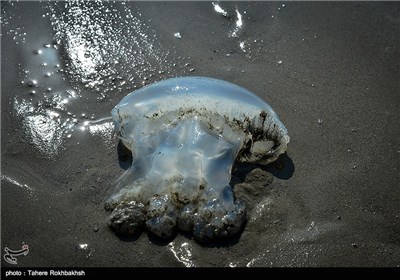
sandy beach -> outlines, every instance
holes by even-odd
[[[400,4],[396,2],[116,2],[57,3],[2,1],[1,44],[1,246],[3,267],[314,267],[399,267],[400,261]],[[180,232],[171,239],[162,240],[146,232],[132,237],[118,237],[107,225],[108,212],[104,208],[104,202],[113,191],[113,184],[128,166],[118,158],[118,139],[112,134],[111,109],[128,93],[150,83],[175,76],[203,76],[222,79],[246,88],[270,104],[287,128],[291,139],[286,154],[269,166],[237,164],[233,167],[231,184],[237,197],[247,204],[247,223],[238,238],[206,245],[197,243],[190,234]],[[24,244],[29,245],[29,254],[17,256],[17,264],[9,264],[3,257],[5,248],[20,250]]]

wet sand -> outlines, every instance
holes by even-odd
[[[41,2],[2,5],[4,16],[2,25],[1,68],[1,248],[21,249],[22,244],[29,244],[29,255],[18,257],[18,265],[10,265],[2,259],[3,267],[98,267],[263,266],[364,266],[400,266],[400,95],[400,5],[396,2],[344,2],[340,3],[274,2],[226,2],[219,3],[228,16],[217,13],[211,2],[127,3],[125,7],[141,20],[150,29],[132,28],[157,35],[153,42],[160,55],[167,53],[168,67],[162,62],[152,62],[145,68],[138,64],[124,79],[138,86],[171,76],[193,75],[219,78],[243,86],[261,97],[272,106],[288,129],[291,140],[287,153],[276,163],[266,167],[259,166],[235,165],[231,183],[237,196],[247,203],[248,221],[241,235],[227,242],[204,245],[196,243],[189,234],[178,233],[173,239],[164,241],[145,232],[131,238],[118,237],[106,225],[108,214],[102,205],[112,191],[112,184],[127,167],[118,159],[116,138],[110,138],[108,132],[97,134],[78,130],[86,119],[82,114],[95,116],[90,121],[106,118],[120,99],[132,90],[125,85],[113,88],[112,81],[99,86],[84,86],[81,73],[74,73],[72,53],[61,40],[57,52],[62,68],[73,71],[53,74],[47,81],[39,64],[47,60],[34,55],[34,51],[40,49],[56,37],[51,20],[51,11]],[[16,99],[20,104],[24,99],[31,108],[41,107],[43,96],[29,93],[36,88],[21,84],[21,80],[27,81],[32,73],[38,75],[38,93],[52,83],[52,94],[72,88],[82,96],[57,111],[61,115],[54,119],[55,126],[40,131],[28,117],[40,115],[42,111],[17,113]],[[66,132],[57,126],[68,118],[76,119],[74,132]],[[131,61],[122,59],[119,63],[127,67],[118,69],[129,69]],[[23,26],[25,31],[16,31],[16,25]],[[242,17],[242,25],[238,24],[238,12]],[[127,47],[131,41],[123,41],[121,45]],[[52,132],[50,139],[42,136]],[[178,31],[182,38],[174,36]]]

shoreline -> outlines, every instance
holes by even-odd
[[[1,249],[20,250],[23,244],[29,245],[29,254],[17,257],[18,265],[11,265],[2,258],[2,267],[9,269],[24,267],[179,267],[187,266],[206,267],[395,267],[400,265],[400,214],[398,209],[400,194],[400,132],[398,126],[400,104],[398,74],[400,70],[398,3],[351,2],[325,3],[287,2],[284,7],[278,2],[220,2],[229,17],[217,13],[211,3],[195,2],[175,3],[127,2],[125,6],[102,3],[96,11],[106,18],[102,27],[104,32],[115,31],[110,40],[116,40],[122,36],[118,50],[93,43],[91,51],[106,50],[101,66],[108,65],[87,78],[87,84],[78,82],[84,73],[57,72],[73,62],[73,58],[64,59],[69,49],[60,43],[58,49],[44,47],[54,39],[50,17],[41,17],[46,12],[53,12],[37,2],[19,3],[5,5],[2,40],[1,105]],[[166,242],[153,237],[145,232],[131,238],[119,238],[108,227],[104,203],[112,189],[112,184],[124,171],[118,159],[118,142],[107,127],[96,134],[84,123],[110,116],[110,112],[123,96],[144,84],[168,77],[185,75],[206,76],[228,81],[248,89],[270,104],[287,128],[291,139],[286,156],[268,167],[236,165],[232,173],[233,192],[248,203],[248,221],[241,235],[227,244],[200,245],[188,235],[180,233]],[[114,14],[132,16],[140,22],[128,21],[131,37],[136,37],[143,54],[133,59],[130,54],[113,59],[122,50],[128,50],[134,40],[126,35],[117,20],[110,23],[106,9],[116,8]],[[230,36],[237,26],[237,10],[242,16],[243,24],[235,37]],[[67,21],[71,21],[72,13],[54,9]],[[156,57],[145,53],[148,42],[153,44]],[[105,74],[103,84],[90,83],[98,81],[99,74]],[[35,78],[39,87],[27,85]],[[16,29],[22,22],[26,28],[22,31]],[[144,40],[141,34],[148,34],[148,41]],[[39,127],[40,120],[49,125]],[[177,31],[182,35],[180,39],[174,36]],[[33,16],[23,17],[28,11]],[[117,64],[106,64],[117,59]],[[102,36],[101,42],[110,42]],[[40,48],[42,55],[34,54]],[[48,114],[49,110],[60,115]]]

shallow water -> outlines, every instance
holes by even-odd
[[[75,134],[94,130],[89,128],[94,124],[99,125],[99,120],[110,116],[108,110],[98,110],[106,107],[102,103],[110,103],[121,93],[127,93],[152,81],[177,74],[184,75],[187,70],[181,65],[187,58],[175,58],[167,48],[162,48],[154,31],[150,29],[146,20],[141,18],[140,11],[133,6],[129,7],[123,3],[116,3],[96,1],[86,2],[68,1],[66,2],[42,2],[28,3],[8,2],[4,3],[3,15],[3,28],[8,36],[12,36],[15,46],[8,45],[17,49],[20,54],[18,61],[19,94],[13,97],[13,103],[15,114],[22,119],[24,130],[38,151],[50,158],[56,156],[63,147],[73,140]],[[105,123],[103,130],[109,130],[111,126]],[[21,22],[21,18],[26,18],[27,22]]]
[[[29,255],[17,258],[20,266],[337,266],[398,266],[400,257],[398,196],[400,151],[398,130],[393,129],[399,116],[398,84],[396,80],[398,70],[398,5],[339,3],[317,4],[288,2],[193,2],[167,3],[79,1],[53,2],[2,2],[1,184],[2,206],[2,248],[20,249],[22,244],[29,244]],[[239,237],[226,243],[205,246],[196,243],[190,236],[180,234],[165,242],[146,233],[130,238],[118,237],[108,229],[103,203],[113,190],[111,186],[123,173],[126,166],[117,156],[117,142],[112,133],[110,110],[127,94],[138,87],[166,78],[185,75],[210,76],[239,84],[257,94],[271,105],[288,128],[292,141],[287,155],[276,164],[268,167],[235,165],[231,182],[238,197],[246,203],[249,212],[247,225]],[[375,153],[377,142],[382,152]]]

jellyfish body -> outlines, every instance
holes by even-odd
[[[229,184],[231,177],[231,169],[235,161],[267,164],[273,161],[286,150],[289,139],[286,129],[272,108],[260,98],[243,88],[224,81],[202,77],[184,77],[165,80],[142,88],[129,94],[118,103],[112,111],[116,134],[132,153],[133,162],[129,170],[118,180],[116,190],[106,202],[106,208],[112,211],[109,224],[116,232],[123,234],[133,234],[145,227],[151,232],[163,238],[169,238],[179,229],[192,232],[197,241],[208,241],[228,237],[236,234],[241,230],[246,218],[245,205],[240,201],[235,199],[233,191]]]

